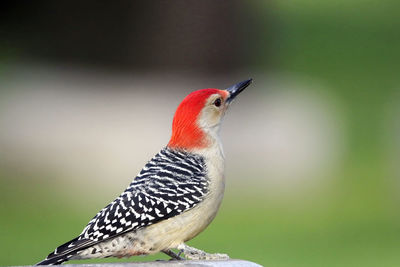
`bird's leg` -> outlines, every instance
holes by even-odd
[[[229,256],[226,254],[215,253],[213,254],[207,253],[203,251],[189,246],[183,243],[176,247],[183,252],[186,258],[193,260],[224,260],[229,259]]]
[[[169,256],[174,260],[185,260],[184,258],[180,257],[181,252],[178,253],[180,254],[177,254],[171,250],[169,249],[165,250],[162,250],[162,252]]]
[[[183,252],[182,251],[181,249],[178,254],[179,258]]]

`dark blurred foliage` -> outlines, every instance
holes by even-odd
[[[92,1],[49,1],[22,2],[9,1],[3,6],[1,18],[1,32],[6,45],[26,57],[38,58],[43,60],[69,63],[95,65],[101,67],[147,71],[176,69],[210,73],[230,71],[247,68],[255,59],[254,45],[259,45],[263,41],[263,49],[268,50],[270,45],[260,36],[265,36],[266,32],[260,33],[260,29],[272,34],[273,23],[266,25],[265,19],[253,14],[254,9],[244,5],[243,1],[173,1],[122,1],[110,2]],[[257,27],[261,22],[264,27]]]

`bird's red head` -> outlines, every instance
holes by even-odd
[[[189,150],[206,148],[219,141],[218,132],[220,122],[225,112],[232,100],[253,81],[249,79],[231,86],[225,90],[221,90],[212,88],[198,90],[191,93],[181,102],[176,111],[174,116],[172,128],[172,136],[167,146],[171,148]]]
[[[172,126],[172,135],[167,147],[174,148],[191,149],[208,147],[208,140],[205,132],[201,127],[199,119],[202,111],[204,107],[215,99],[220,99],[224,103],[229,95],[228,91],[211,88],[207,89],[203,89],[192,92],[180,103],[175,113]]]

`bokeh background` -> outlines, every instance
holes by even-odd
[[[223,88],[250,77],[254,78],[254,83],[238,97],[225,119],[221,134],[225,149],[227,182],[225,198],[219,214],[212,224],[189,244],[207,251],[228,253],[232,258],[247,259],[266,266],[400,266],[399,162],[400,150],[400,39],[399,0],[337,0],[333,1],[295,0],[287,1],[119,1],[104,3],[93,1],[35,1],[23,4],[9,1],[1,8],[0,23],[0,265],[25,265],[37,263],[57,246],[75,237],[95,214],[121,192],[146,162],[168,142],[174,110],[185,95],[194,90],[209,87]],[[154,256],[117,260],[109,259],[100,261],[146,261],[168,258],[160,254]]]

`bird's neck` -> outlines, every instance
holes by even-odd
[[[208,150],[213,151],[215,151],[212,153],[216,153],[220,154],[224,159],[224,155],[222,143],[220,137],[220,130],[219,124],[217,125],[213,126],[215,127],[208,128],[205,130],[203,131],[206,133],[206,137],[208,140]]]
[[[205,156],[209,154],[214,155],[220,155],[224,158],[222,143],[220,139],[219,132],[219,125],[209,128],[204,129],[200,129],[197,127],[187,127],[173,130],[172,136],[167,146],[172,149],[178,149],[183,150],[197,154],[201,154]]]
[[[208,142],[207,133],[200,129],[196,122],[184,116],[175,116],[173,122],[172,133],[171,138],[167,146],[173,149],[182,149],[186,150],[206,148],[208,146]]]

